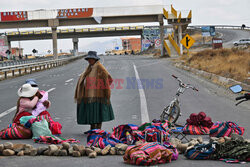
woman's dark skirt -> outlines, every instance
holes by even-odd
[[[83,100],[80,105],[79,103],[77,106],[77,123],[80,124],[95,124],[108,121],[114,120],[114,115],[113,111],[112,106],[111,104],[105,104],[98,102],[86,103],[85,104]]]

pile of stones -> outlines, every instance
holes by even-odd
[[[90,158],[96,158],[98,154],[99,155],[124,155],[128,145],[124,144],[116,144],[115,147],[111,147],[111,145],[106,146],[103,150],[97,147],[85,147],[84,145],[80,145],[74,144],[72,145],[66,142],[61,145],[56,145],[52,144],[46,147],[42,147],[34,148],[32,145],[28,144],[14,144],[10,142],[7,142],[3,144],[0,144],[0,155],[7,156],[16,156],[14,155],[21,156],[25,156],[23,155],[30,156],[38,156],[42,155],[47,156],[71,156],[76,157],[87,156]]]

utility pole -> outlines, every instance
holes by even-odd
[[[21,47],[20,39],[19,37],[18,44],[18,54],[20,60],[21,56],[20,57],[21,53],[21,49],[20,51]],[[19,32],[19,36],[20,36],[20,32],[18,27],[17,30]]]

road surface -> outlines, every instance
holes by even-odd
[[[233,43],[233,42],[237,41],[241,39],[249,39],[250,37],[250,31],[248,30],[240,30],[224,29],[217,29],[216,31],[222,34],[223,43],[223,47],[226,48],[232,48],[234,46]]]
[[[188,116],[193,112],[197,113],[201,111],[205,112],[211,117],[214,122],[219,121],[225,121],[229,120],[238,122],[239,125],[245,127],[246,131],[244,137],[250,138],[249,132],[250,126],[249,122],[250,110],[250,106],[248,102],[237,107],[235,106],[234,95],[227,90],[187,72],[173,67],[169,59],[155,59],[149,56],[103,56],[100,60],[109,71],[114,79],[123,79],[122,89],[116,84],[113,90],[111,99],[115,115],[115,120],[110,122],[103,123],[103,129],[110,132],[113,127],[122,124],[130,123],[140,125],[143,120],[158,118],[162,110],[172,99],[178,87],[177,81],[170,74],[174,74],[179,77],[185,82],[192,84],[198,88],[199,92],[189,90],[184,93],[180,98],[182,114],[178,121],[179,124],[184,124]],[[59,122],[63,125],[62,133],[62,137],[67,138],[74,138],[80,140],[81,144],[86,145],[86,136],[83,132],[89,130],[89,126],[77,125],[76,120],[76,105],[73,99],[75,86],[79,76],[83,70],[87,67],[87,63],[83,58],[81,60],[56,68],[31,74],[0,82],[0,125],[1,129],[6,127],[10,123],[15,112],[14,108],[17,100],[17,90],[24,82],[27,78],[35,78],[41,90],[49,90],[49,98],[52,104],[49,110],[54,120]],[[32,157],[27,156],[23,157],[0,157],[0,166],[7,167],[17,166],[20,167],[34,166],[39,167],[51,165],[60,167],[73,166],[82,166],[86,167],[99,166],[130,166],[123,163],[123,156],[99,156],[95,159],[90,159],[86,157],[77,158],[69,157],[50,157],[42,156]],[[198,166],[229,166],[223,162],[217,161],[196,161],[188,160],[181,154],[178,160],[168,164],[158,166]],[[132,84],[128,85],[127,80],[135,77],[149,81],[159,81],[161,84],[155,84],[147,89],[133,89]],[[38,147],[43,144],[36,144],[31,140],[14,140],[15,143],[28,143]],[[0,140],[0,144],[6,142],[5,140]],[[208,140],[208,136],[203,136],[205,140]]]

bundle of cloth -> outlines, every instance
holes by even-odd
[[[55,135],[59,133],[61,134],[61,128],[62,128],[60,124],[53,121],[48,115],[44,115],[42,116],[37,116],[39,117],[31,116],[24,116],[21,118],[20,119],[20,124],[29,129],[32,131],[32,136],[33,140],[37,143],[54,144],[60,144],[64,142],[79,143],[79,141],[74,139],[66,139],[56,136]],[[59,124],[58,126],[53,126],[53,124]]]
[[[206,127],[211,128],[213,124],[211,117],[207,116],[206,114],[207,113],[201,112],[197,114],[196,113],[192,113],[189,118],[189,119],[186,120],[187,124],[192,125],[198,125],[196,126],[203,125],[201,126]]]
[[[113,147],[115,147],[116,144],[121,143],[122,143],[121,141],[116,138],[112,137],[110,133],[103,130],[97,129],[92,130],[88,131],[87,144],[87,146],[92,147],[90,146],[98,147],[102,149],[104,149],[106,146],[111,145]]]
[[[215,151],[212,156],[211,159],[217,160],[221,160],[228,163],[239,163],[242,161],[246,162],[250,162],[250,143],[241,139],[237,139],[237,138],[225,142],[223,143],[218,143],[217,142]]]
[[[111,133],[98,129],[91,130],[87,132],[88,136],[87,140],[88,144],[88,146],[94,146],[102,148],[106,147],[108,145],[114,145],[118,143],[122,143],[130,145],[136,144],[137,141],[146,142],[166,142],[168,141],[170,137],[169,133],[168,122],[159,123],[155,123],[151,122],[153,123],[145,123],[140,126],[132,124],[129,124],[119,125],[113,128],[113,132]]]
[[[32,124],[36,122],[41,122],[44,118],[48,123],[48,125],[50,130],[53,135],[60,135],[61,133],[62,125],[58,122],[53,121],[53,119],[48,115],[43,115],[41,116],[36,116],[38,117],[32,116],[24,116],[20,118],[20,124],[24,125],[25,128],[31,128]]]
[[[204,112],[201,112],[197,114],[196,113],[192,113],[189,118],[189,119],[186,120],[187,123],[185,125],[183,129],[183,131],[185,134],[198,135],[204,135],[209,134],[210,129],[213,125],[213,123],[211,117],[207,116]]]
[[[156,165],[157,164],[170,163],[172,159],[173,153],[171,149],[162,145],[161,145],[157,142],[151,142],[149,143],[143,143],[138,145],[130,146],[127,149],[124,156],[123,157],[125,163],[130,164],[144,166]]]

